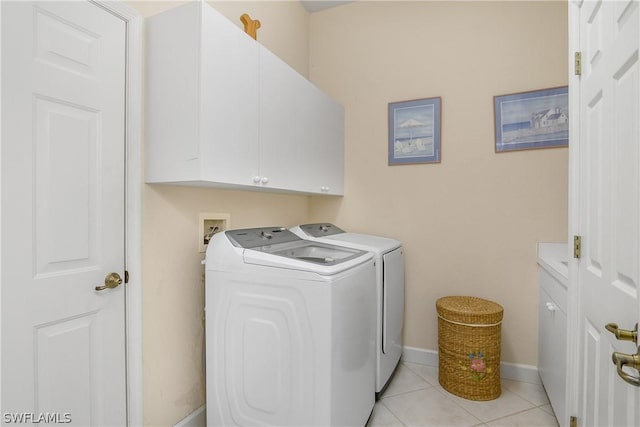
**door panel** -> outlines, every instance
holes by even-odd
[[[99,346],[96,328],[96,312],[69,319],[63,319],[54,323],[35,327],[35,347],[34,352],[37,356],[35,369],[36,399],[36,413],[59,410],[64,407],[64,412],[69,413],[72,420],[91,420],[91,404],[87,405],[87,397],[92,395],[91,382],[84,379],[99,380],[91,377],[93,373],[92,360],[96,360],[100,357],[97,353]],[[65,389],[66,393],[60,393],[60,384],[66,384]],[[58,363],[63,359],[65,363]],[[74,351],[70,352],[71,347]]]
[[[600,397],[600,369],[601,365],[600,360],[600,346],[601,338],[599,328],[586,319],[584,327],[583,343],[584,347],[583,354],[584,359],[582,377],[585,385],[582,398],[585,403],[583,420],[598,420]],[[587,421],[587,425],[595,425],[591,423]]]
[[[67,105],[62,101],[35,96],[34,101],[34,155],[35,159],[33,211],[35,215],[34,228],[34,240],[36,276],[51,274],[72,273],[80,269],[99,269],[97,264],[99,257],[96,237],[99,231],[96,211],[99,177],[98,153],[100,141],[100,113],[79,106]]]
[[[62,17],[41,8],[34,8],[35,16],[35,59],[45,62],[64,70],[84,75],[88,77],[96,77],[98,64],[99,35],[81,27],[76,26]]]
[[[126,26],[124,22],[98,6],[87,2],[2,2],[2,233],[2,408],[4,413],[58,414],[73,425],[126,425],[124,286],[99,292],[95,290],[110,272],[124,273],[125,59]]]

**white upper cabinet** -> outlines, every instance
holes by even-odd
[[[341,107],[275,55],[262,47],[260,51],[260,111],[261,169],[268,175],[270,183],[279,188],[315,193],[341,194],[343,190],[343,111]]]
[[[151,183],[170,183],[238,188],[258,188],[267,190],[339,195],[343,193],[343,155],[344,113],[341,107],[280,59],[247,35],[222,15],[204,3],[192,2],[147,19],[146,182]]]

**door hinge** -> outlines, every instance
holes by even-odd
[[[582,65],[581,52],[578,51],[574,53],[574,71],[575,75],[579,76],[581,75]]]
[[[573,257],[577,259],[581,259],[581,236],[577,235],[574,236],[573,249]]]
[[[129,274],[128,270],[125,270],[124,275],[124,282],[126,285],[129,281]]]
[[[569,426],[572,427],[578,427],[578,423],[577,418],[576,416],[571,416],[570,418],[570,422]]]

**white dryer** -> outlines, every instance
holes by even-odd
[[[213,235],[206,253],[205,307],[206,311],[206,353],[207,425],[225,426],[364,426],[375,403],[374,358],[375,332],[375,288],[371,285],[376,276],[372,254],[363,251],[303,240],[281,226],[227,231]]]
[[[403,343],[402,339],[404,319],[404,297],[405,293],[404,270],[404,259],[402,243],[394,239],[370,235],[346,232],[331,223],[318,223],[296,226],[290,230],[304,239],[372,252],[374,256],[376,268],[377,310],[376,322],[377,326],[376,335],[376,393],[378,394],[384,390],[400,360]]]

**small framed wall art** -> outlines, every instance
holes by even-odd
[[[522,150],[568,146],[569,124],[568,99],[568,86],[496,96],[494,98],[495,132],[495,153]]]
[[[388,125],[389,129],[388,152],[388,165],[394,165],[428,163],[440,163],[441,159],[441,97],[434,97],[400,102],[388,103]]]

